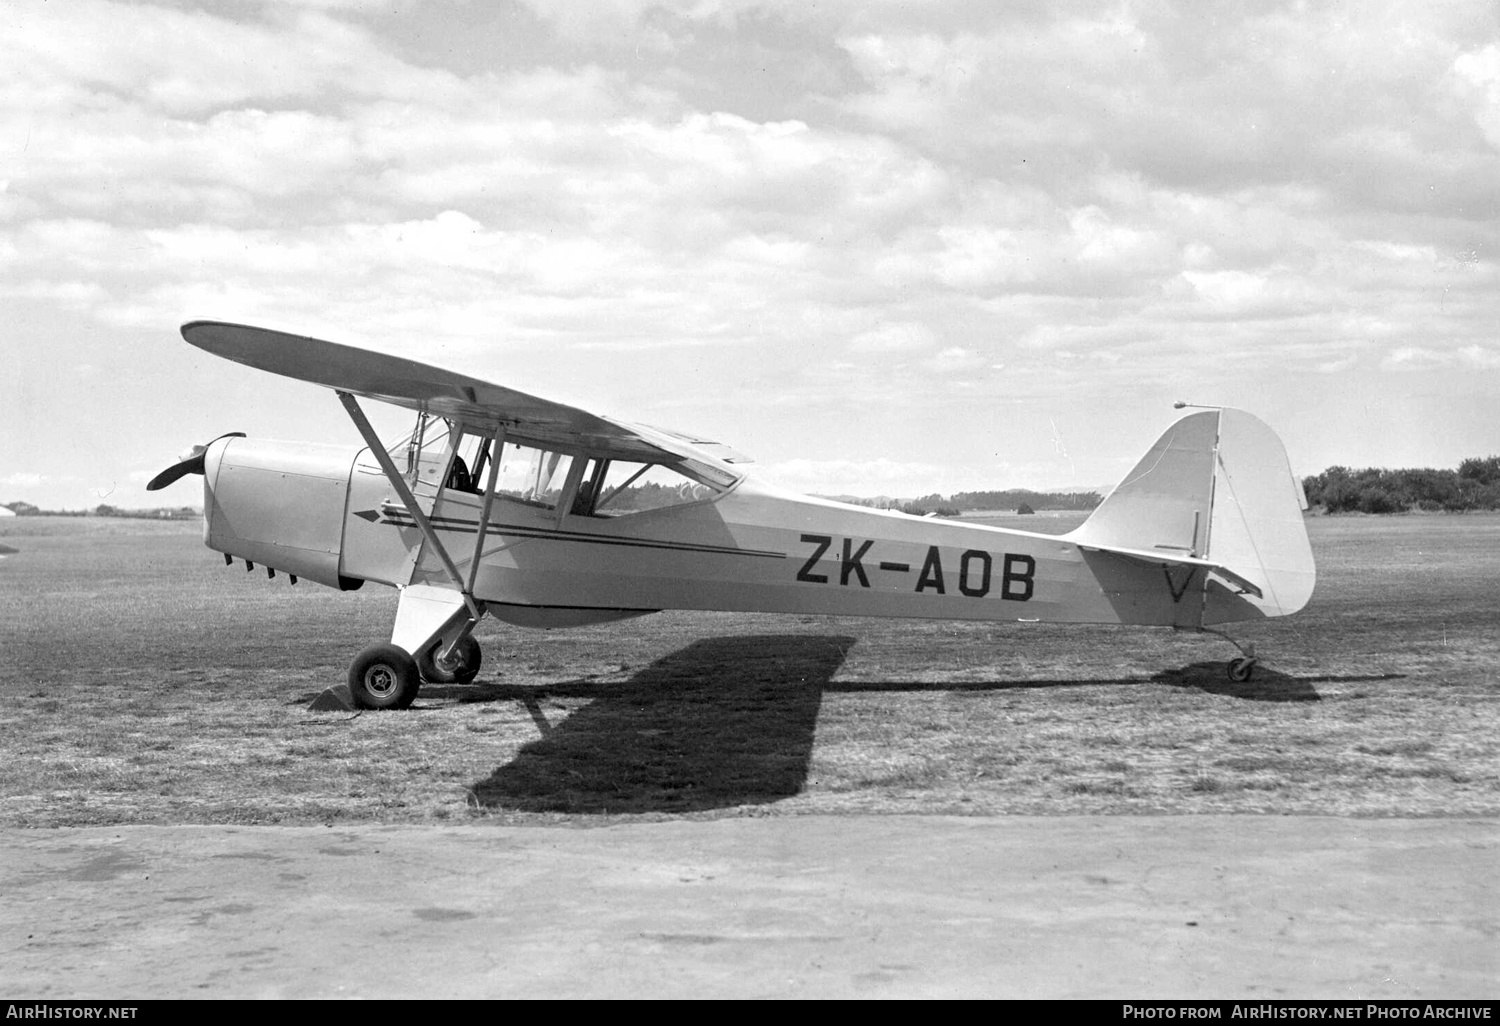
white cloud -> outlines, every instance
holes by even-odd
[[[944,348],[923,364],[940,375],[949,375],[962,372],[971,372],[985,365],[986,360],[983,355],[967,348],[955,346]]]
[[[935,343],[936,337],[932,329],[925,324],[910,322],[883,323],[852,338],[849,347],[851,351],[862,353],[894,353],[915,352],[927,349]]]
[[[1453,71],[1459,85],[1459,92],[1473,101],[1473,118],[1491,147],[1500,152],[1500,44],[1492,43],[1479,50],[1463,53],[1453,62]]]
[[[1339,374],[1353,369],[1358,363],[1358,356],[1349,356],[1343,358],[1321,362],[1314,365],[1314,370],[1321,374]]]
[[[1468,345],[1460,348],[1457,352],[1458,359],[1463,364],[1476,369],[1485,370],[1500,369],[1500,346],[1490,346]]]
[[[1230,270],[1214,272],[1184,272],[1183,276],[1193,287],[1198,296],[1206,303],[1220,308],[1243,309],[1253,304],[1264,296],[1267,283],[1263,276]]]
[[[1403,346],[1392,349],[1380,363],[1383,370],[1429,370],[1455,367],[1478,371],[1500,369],[1500,346],[1466,345],[1457,348],[1445,349],[1417,346]]]
[[[997,286],[1032,281],[1037,275],[1037,268],[1031,265],[1030,256],[1013,231],[985,226],[945,226],[936,233],[943,248],[932,256],[932,275],[944,285],[959,290],[988,290]]]
[[[49,301],[71,308],[80,308],[93,306],[106,298],[108,294],[104,288],[95,281],[39,280],[34,279],[0,283],[0,294],[14,298]]]
[[[940,490],[940,484],[959,479],[967,474],[966,470],[932,463],[894,461],[884,457],[868,460],[827,460],[795,459],[769,464],[755,464],[744,468],[755,477],[796,491],[826,494],[846,494],[870,497],[884,494],[912,497]]]
[[[171,114],[203,113],[220,108],[323,94],[340,94],[431,99],[446,92],[456,80],[445,72],[414,67],[391,56],[377,39],[351,23],[311,11],[285,11],[285,22],[256,24],[202,12],[97,0],[72,0],[68,3],[13,7],[7,12],[8,74],[0,78],[6,88],[33,87],[40,110],[82,106],[107,109],[115,97],[128,97]]]

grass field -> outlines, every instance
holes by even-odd
[[[1254,682],[1231,684],[1222,668],[1235,649],[1214,637],[1134,629],[679,613],[554,634],[482,624],[485,666],[473,687],[428,687],[408,713],[311,713],[306,706],[324,687],[342,682],[351,657],[389,634],[395,593],[375,586],[350,595],[223,566],[192,524],[120,520],[18,518],[0,522],[0,542],[21,550],[0,560],[0,825],[466,820],[602,822],[618,816],[769,815],[842,812],[997,814],[1252,812],[1427,816],[1500,814],[1500,515],[1312,519],[1309,523],[1321,579],[1311,606],[1292,619],[1241,626],[1236,636],[1255,642],[1263,664]],[[1067,530],[1077,517],[1010,519],[1032,530]]]

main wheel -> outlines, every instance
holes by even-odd
[[[1249,681],[1252,677],[1256,663],[1256,659],[1245,657],[1237,657],[1229,662],[1226,667],[1226,671],[1230,680],[1239,683]]]
[[[355,706],[373,710],[404,709],[410,706],[415,699],[421,686],[421,679],[416,662],[406,651],[392,644],[383,644],[368,648],[360,653],[351,665],[348,676],[348,683]]]
[[[455,684],[468,684],[478,675],[483,655],[479,643],[470,635],[465,635],[459,640],[452,659],[444,660],[441,655],[447,644],[440,639],[422,653],[417,661],[418,668],[422,678],[431,683]]]

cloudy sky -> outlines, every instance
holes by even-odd
[[[51,506],[198,504],[196,478],[149,496],[143,483],[189,445],[234,429],[265,437],[358,441],[331,392],[218,361],[184,344],[176,327],[194,316],[248,321],[404,354],[611,415],[705,433],[756,456],[767,476],[804,490],[905,495],[983,487],[1103,486],[1116,480],[1175,416],[1172,400],[1244,406],[1276,427],[1302,475],[1333,465],[1442,466],[1500,451],[1500,16],[1493,0],[1346,3],[787,0],[273,0],[212,3],[9,0],[0,13],[0,498]]]

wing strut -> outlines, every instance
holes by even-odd
[[[406,508],[441,561],[448,575],[460,593],[473,621],[477,623],[482,615],[455,564],[404,479],[395,466],[352,394],[336,390],[337,395]]]
[[[478,530],[465,595],[472,595],[490,519],[503,450],[506,438],[506,428],[502,425],[497,429],[493,442],[493,446],[478,526]]]

